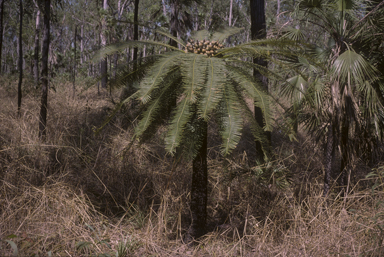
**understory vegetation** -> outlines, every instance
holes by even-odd
[[[276,157],[270,162],[259,166],[255,163],[254,140],[246,125],[238,146],[230,156],[224,157],[220,154],[221,140],[214,123],[208,125],[208,155],[209,185],[207,233],[196,245],[183,245],[182,238],[190,223],[190,209],[191,163],[182,159],[173,159],[164,149],[165,130],[159,129],[150,141],[140,145],[136,142],[129,148],[138,116],[135,108],[125,107],[98,133],[94,133],[103,123],[114,108],[111,98],[118,99],[120,93],[98,92],[96,88],[85,90],[74,98],[70,82],[56,79],[50,92],[46,142],[38,139],[39,91],[35,90],[32,83],[25,82],[25,94],[21,116],[17,117],[17,79],[2,77],[0,92],[0,256],[237,256],[382,256],[384,235],[384,170],[379,163],[373,171],[362,162],[354,162],[354,173],[349,176],[347,195],[340,197],[338,188],[332,187],[328,198],[323,197],[323,151],[299,128],[296,141],[290,141],[278,124],[272,132],[272,143]]]

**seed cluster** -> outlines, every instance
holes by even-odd
[[[189,52],[197,54],[202,54],[211,57],[216,54],[217,54],[217,50],[224,48],[224,46],[218,42],[216,41],[200,40],[202,41],[196,40],[197,41],[191,40],[189,40],[189,41],[184,49],[184,52],[187,53]]]

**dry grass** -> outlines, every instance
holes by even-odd
[[[380,184],[375,190],[365,189],[356,185],[345,199],[335,195],[327,203],[321,195],[321,184],[316,183],[321,176],[320,155],[312,150],[313,146],[303,139],[301,143],[289,143],[277,133],[273,134],[279,158],[267,168],[278,174],[289,171],[293,176],[293,183],[285,189],[278,189],[276,184],[256,176],[251,168],[247,168],[253,153],[248,150],[252,141],[247,133],[232,157],[224,160],[218,153],[218,143],[215,137],[211,137],[209,160],[209,232],[196,246],[188,247],[181,242],[182,235],[188,228],[190,217],[189,208],[190,164],[183,161],[176,166],[172,158],[166,155],[162,146],[163,132],[159,132],[150,143],[126,148],[131,139],[135,116],[131,110],[129,116],[121,113],[96,136],[92,130],[100,126],[113,106],[107,99],[105,91],[100,97],[95,90],[89,90],[75,99],[71,98],[70,85],[56,85],[56,92],[50,91],[47,141],[43,143],[37,138],[39,102],[38,93],[31,89],[23,101],[21,118],[16,117],[16,82],[2,78],[0,91],[0,255],[11,256],[16,244],[19,256],[84,256],[106,254],[123,256],[384,256],[383,238],[384,212],[383,204],[384,194],[379,175],[362,184],[372,186],[375,181]]]

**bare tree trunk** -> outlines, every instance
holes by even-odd
[[[229,27],[233,26],[232,25],[232,12],[233,4],[233,0],[231,0],[230,3],[229,18]]]
[[[251,39],[253,40],[262,39],[266,39],[266,32],[265,9],[265,4],[264,0],[250,0],[251,20]],[[260,163],[264,163],[264,156],[268,156],[270,153],[265,151],[259,141],[256,141],[256,145],[257,159]],[[261,109],[255,106],[254,111],[255,109],[255,118],[258,123],[260,127],[264,127],[264,119],[263,114]],[[267,78],[263,76],[255,69],[253,70],[254,76],[257,80],[261,81],[266,91],[268,91],[268,82]],[[260,58],[256,58],[252,61],[255,63],[262,66],[267,67],[268,63],[264,59]],[[268,144],[270,145],[271,139],[271,133],[266,131],[266,136],[268,140]]]
[[[0,0],[0,75],[2,72],[2,52],[3,36],[3,20],[4,8],[4,4],[5,0]]]
[[[34,72],[35,88],[37,89],[39,85],[39,58],[40,38],[40,25],[41,13],[37,2],[35,2],[36,8],[37,8],[36,19],[35,39],[34,42],[34,62],[33,60],[34,65],[33,66]]]
[[[101,85],[102,83],[102,88],[106,88],[107,86],[108,80],[108,76],[107,72],[108,66],[107,58],[106,58],[101,61],[101,72],[102,78]],[[102,21],[102,25],[101,42],[102,47],[105,47],[107,43],[107,39],[106,30],[107,30],[106,17],[104,17]],[[103,3],[103,8],[104,10],[108,10],[108,0],[104,0]]]
[[[22,0],[20,0],[19,3],[20,18],[19,23],[19,59],[18,63],[19,73],[18,92],[18,113],[19,117],[21,114],[20,112],[21,108],[22,92],[21,85],[22,87],[23,69],[23,60],[22,41],[22,25],[23,13],[23,9]]]
[[[42,58],[42,70],[41,74],[42,88],[41,107],[40,111],[39,132],[39,137],[44,140],[46,135],[47,112],[48,90],[48,59],[50,39],[50,0],[44,0],[45,5],[44,6],[44,35],[43,39]]]
[[[75,83],[76,77],[76,57],[77,43],[76,45],[77,39],[77,25],[75,26],[74,41],[74,53],[73,70],[73,97],[72,95],[73,99],[75,97],[76,89]]]
[[[133,40],[137,41],[138,39],[138,14],[139,4],[139,0],[135,0],[134,5],[134,36]],[[138,56],[138,48],[134,48],[133,55],[133,60],[136,61]]]
[[[85,57],[84,59],[84,24],[81,25],[81,30],[80,35],[81,33],[80,46],[80,64],[82,65],[84,61]]]

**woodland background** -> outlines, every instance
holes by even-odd
[[[381,256],[384,252],[383,165],[383,75],[384,1],[327,1],[323,0],[291,1],[195,0],[0,0],[0,255],[14,256]],[[188,158],[174,158],[164,146],[168,126],[161,124],[148,140],[141,142],[133,140],[144,106],[136,101],[118,105],[134,91],[133,83],[121,80],[121,72],[144,68],[151,56],[171,52],[169,45],[179,49],[200,30],[228,32],[229,37],[221,42],[228,50],[255,40],[264,40],[257,50],[273,42],[267,53],[252,57],[236,56],[243,62],[259,64],[275,74],[266,80],[250,65],[246,71],[269,93],[272,126],[265,135],[272,151],[267,154],[257,147],[249,118],[241,120],[242,131],[232,152],[223,155],[220,128],[213,120],[208,120],[207,166],[208,170],[206,232],[193,244],[185,244],[185,236],[191,225],[191,185],[193,166]],[[121,51],[110,53],[108,46],[130,41]],[[133,44],[134,41],[157,41],[159,45]],[[254,99],[246,98],[250,110],[254,113]],[[241,32],[231,35],[231,28],[243,28]]]

